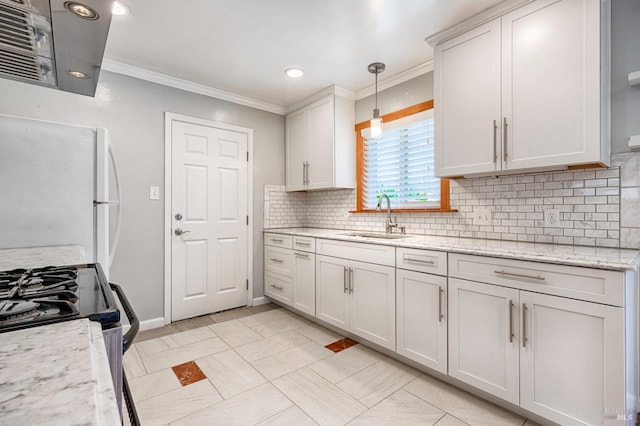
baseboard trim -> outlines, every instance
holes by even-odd
[[[157,317],[159,318],[155,318],[147,320],[141,321],[139,330],[142,331],[156,328],[163,327],[165,324],[165,318],[163,317]]]
[[[256,306],[266,304],[270,302],[270,300],[263,296],[262,297],[258,297],[253,299],[253,306]]]

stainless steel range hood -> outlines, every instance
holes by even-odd
[[[40,85],[94,97],[111,20],[112,1],[102,0],[0,0],[0,77]]]

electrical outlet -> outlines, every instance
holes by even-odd
[[[547,209],[545,210],[544,211],[544,226],[547,227],[560,227],[560,211],[557,209]]]
[[[487,209],[474,209],[474,211],[473,215],[474,219],[473,221],[474,225],[491,225],[492,215],[492,214],[491,210]]]

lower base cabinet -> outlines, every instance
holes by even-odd
[[[315,316],[315,254],[306,252],[293,251],[293,285],[292,306],[297,309],[311,316]]]
[[[388,349],[395,350],[395,268],[388,266],[384,266],[321,255],[316,255],[316,317],[330,324],[343,329]]]
[[[565,425],[584,425],[621,424],[616,414],[625,406],[624,308],[547,295],[453,278],[449,278],[449,375],[557,423]],[[614,415],[607,416],[608,411]]]
[[[447,375],[447,324],[446,301],[447,277],[398,269],[396,269],[396,287],[397,343],[396,352],[425,366]]]

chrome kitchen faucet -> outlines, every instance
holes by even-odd
[[[397,222],[397,218],[393,219],[390,217],[391,211],[391,204],[390,199],[387,194],[383,194],[379,197],[376,209],[376,211],[381,211],[382,200],[386,198],[387,204],[387,213],[386,222],[385,233],[389,234],[393,233],[393,228],[398,228],[401,234],[405,234],[405,226],[399,226]]]

